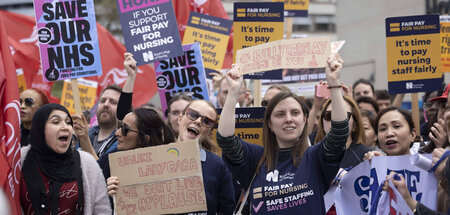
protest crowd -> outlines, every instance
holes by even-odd
[[[388,89],[376,89],[371,80],[363,78],[351,83],[344,82],[341,75],[347,71],[345,61],[338,52],[345,42],[321,38],[283,39],[283,2],[235,3],[235,21],[220,13],[193,12],[182,15],[176,13],[182,5],[177,1],[116,1],[126,45],[117,41],[102,27],[96,24],[92,0],[43,2],[35,0],[35,19],[0,10],[0,87],[2,113],[0,117],[1,148],[0,169],[0,214],[243,214],[450,214],[450,83],[444,83],[444,70],[439,53],[439,14],[386,18],[386,39],[388,59]],[[20,49],[13,37],[6,17],[28,19],[38,38],[33,45],[36,60],[19,63]],[[282,80],[299,78],[307,73],[314,88],[313,97],[300,93],[281,81],[271,83],[261,90],[261,82],[254,79]],[[38,80],[20,80],[15,68],[22,66],[28,75],[31,70]],[[60,82],[60,97],[40,86],[54,87]],[[403,106],[406,94],[411,94],[411,107]],[[158,93],[160,104],[147,102]],[[112,64],[119,72],[108,76]],[[422,103],[417,102],[418,92],[423,92]],[[223,69],[226,59],[230,60],[228,69]],[[414,72],[428,73],[418,78]],[[408,62],[397,60],[411,56]]]

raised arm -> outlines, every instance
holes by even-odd
[[[239,68],[237,65],[233,65],[233,68],[227,73],[225,77],[229,87],[228,93],[222,110],[220,119],[218,127],[218,132],[224,137],[229,137],[235,135],[235,110],[237,101],[241,87],[243,83],[243,79],[239,72]]]
[[[332,108],[331,115],[331,129],[325,138],[325,141],[323,145],[324,153],[324,159],[328,162],[336,162],[341,161],[345,152],[346,144],[349,133],[347,113],[345,107],[345,102],[342,96],[341,85],[339,78],[340,78],[341,72],[343,66],[343,62],[342,58],[338,55],[334,55],[328,59],[328,63],[329,67],[326,70],[326,76],[329,88],[330,88],[331,108]]]
[[[124,61],[124,66],[127,73],[127,78],[124,85],[118,104],[117,111],[117,117],[120,121],[121,120],[125,117],[125,115],[132,111],[132,97],[137,71],[137,63],[134,59],[132,54],[130,53],[125,53],[124,56],[125,60]]]
[[[91,143],[89,136],[89,125],[83,114],[74,114],[72,115],[73,121],[73,129],[79,140],[80,146],[80,147],[83,151],[87,152],[92,155],[97,161],[99,158],[96,153]]]
[[[218,127],[218,131],[216,136],[218,145],[221,147],[224,156],[228,158],[231,163],[237,165],[243,162],[243,156],[244,152],[243,145],[239,138],[235,136],[235,111],[237,100],[241,87],[243,83],[243,79],[239,73],[239,69],[237,65],[233,65],[232,69],[226,74],[226,78],[229,88],[227,97],[222,110]]]

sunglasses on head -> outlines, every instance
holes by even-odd
[[[331,119],[331,111],[324,111],[323,114],[323,119],[326,121],[330,121]],[[348,119],[353,115],[352,112],[347,112],[347,117]]]
[[[262,102],[261,100],[261,105],[262,107],[266,107],[268,105],[268,101],[264,100]]]
[[[33,106],[34,102],[34,99],[32,98],[26,98],[23,100],[21,97],[20,100],[20,104],[22,105],[24,101],[25,103],[25,104],[28,108],[29,107]]]
[[[136,133],[144,135],[144,134],[136,130],[130,129],[127,124],[125,124],[121,121],[119,121],[118,125],[118,129],[121,129],[122,136],[127,136],[128,132],[133,131],[131,132],[136,132]]]
[[[216,123],[215,121],[210,119],[210,118],[203,116],[198,112],[192,109],[188,108],[185,113],[188,118],[193,121],[198,120],[196,119],[201,118],[201,125],[205,127],[209,128],[213,127]]]

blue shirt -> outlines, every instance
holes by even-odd
[[[323,197],[332,181],[336,175],[339,169],[340,162],[328,163],[324,160],[323,149],[323,143],[321,142],[308,148],[302,158],[298,167],[294,167],[291,151],[280,151],[278,154],[277,166],[273,171],[267,172],[266,166],[262,165],[251,186],[249,198],[251,211],[252,214],[326,214]],[[247,188],[252,179],[259,161],[263,153],[263,147],[256,145],[247,143],[242,140],[244,148],[244,162],[238,166],[234,166],[225,159],[231,172],[235,178]]]

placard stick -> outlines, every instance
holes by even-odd
[[[418,93],[411,93],[411,100],[412,116],[414,124],[414,126],[416,130],[416,134],[420,134],[420,129],[419,112],[418,97]]]
[[[76,114],[82,114],[81,103],[78,84],[78,80],[76,77],[75,79],[71,79],[71,86],[73,94],[73,97],[75,109]]]
[[[257,107],[261,107],[261,80],[257,79],[258,80],[254,80],[254,106]]]
[[[286,27],[285,25],[286,33],[286,38],[288,39],[292,38],[293,26],[293,19],[292,17],[288,17],[287,19],[286,17]]]

